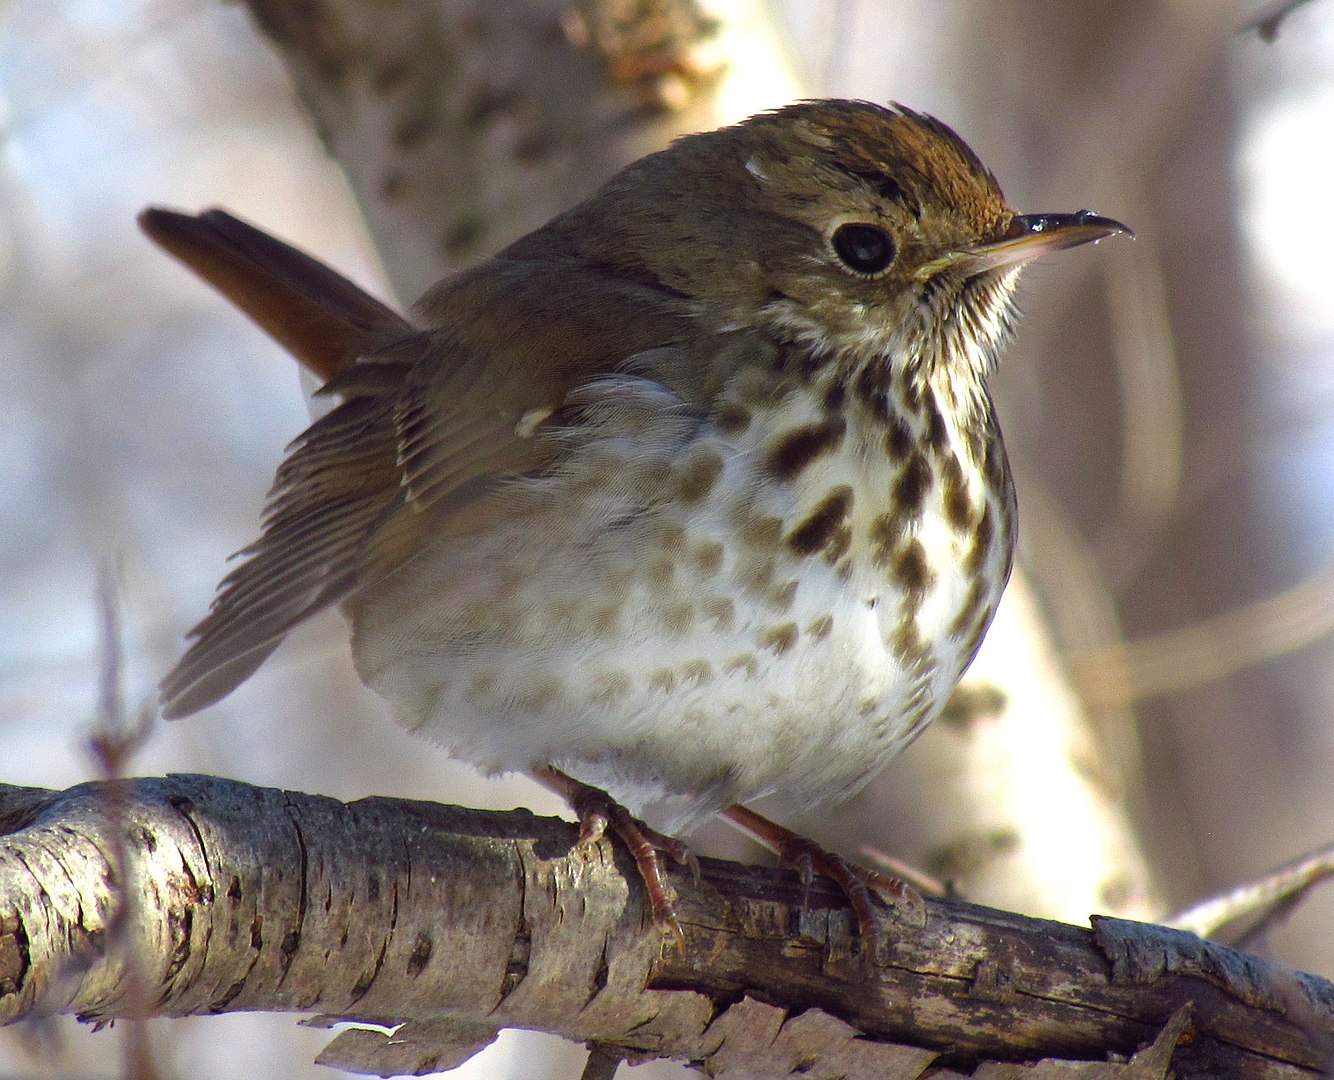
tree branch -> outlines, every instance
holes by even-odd
[[[0,786],[0,1022],[42,1013],[73,1013],[90,1022],[148,1013],[177,1016],[241,1010],[302,1011],[319,1026],[349,1019],[397,1028],[392,1035],[359,1028],[337,1035],[319,1060],[345,1068],[386,1073],[435,1071],[459,1064],[506,1027],[545,1029],[635,1060],[664,1056],[703,1063],[714,1075],[763,1076],[970,1076],[981,1063],[1063,1059],[1061,1076],[1108,1078],[1189,1077],[1316,1077],[1327,1062],[1334,1023],[1334,986],[1173,930],[1100,918],[1092,931],[954,902],[933,902],[925,930],[886,926],[873,965],[856,951],[855,926],[841,898],[815,883],[806,907],[795,875],[705,859],[701,884],[672,874],[688,948],[679,956],[647,925],[638,878],[624,853],[609,843],[572,853],[576,829],[561,820],[380,798],[351,803],[202,776],[173,776],[129,781],[113,808],[105,784],[89,783],[61,792]],[[1005,1065],[988,1077],[1045,1076],[1047,1065]],[[129,968],[136,967],[147,1000],[126,1001]],[[128,854],[128,872],[113,865],[119,843]],[[128,898],[130,919],[108,930]]]

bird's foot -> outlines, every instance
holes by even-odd
[[[580,822],[579,848],[597,843],[609,830],[625,843],[643,880],[655,927],[671,937],[680,953],[685,954],[685,938],[664,878],[658,854],[663,852],[678,864],[689,868],[697,884],[700,878],[699,862],[687,845],[678,839],[658,832],[632,816],[625,808],[604,791],[581,782],[556,769],[548,767],[533,773],[535,779],[564,798]]]
[[[898,878],[859,866],[829,851],[812,841],[740,805],[735,805],[723,811],[724,816],[777,854],[781,865],[797,870],[807,890],[816,874],[829,878],[838,886],[848,900],[856,919],[863,948],[871,956],[876,955],[879,934],[872,896],[876,896],[893,909],[898,917],[915,926],[925,926],[927,918],[925,902],[920,892],[909,883]]]

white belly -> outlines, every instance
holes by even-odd
[[[949,522],[941,484],[934,484],[896,542],[930,552],[931,583],[915,604],[915,636],[901,634],[904,594],[876,526],[900,463],[884,458],[880,429],[849,427],[842,452],[810,464],[795,484],[773,484],[765,471],[763,448],[802,416],[774,415],[739,439],[696,430],[687,440],[610,441],[585,449],[590,459],[519,493],[511,516],[484,532],[430,549],[353,601],[354,651],[362,677],[392,703],[401,721],[486,771],[529,770],[549,763],[676,828],[737,801],[782,789],[791,799],[811,802],[848,795],[882,768],[938,711],[969,659],[999,597],[1009,553],[999,535],[984,561],[994,585],[977,596],[966,568],[974,538]],[[845,541],[806,555],[794,549],[793,533],[828,493],[846,485],[853,491]],[[979,477],[969,474],[966,493],[978,517],[985,505]],[[589,483],[589,475],[615,476],[612,486]]]

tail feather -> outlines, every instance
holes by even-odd
[[[161,208],[147,208],[138,217],[141,228],[155,242],[219,290],[317,376],[326,382],[352,365],[358,357],[412,332],[413,328],[403,317],[321,262],[221,209],[212,209],[195,216]]]

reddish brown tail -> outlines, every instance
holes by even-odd
[[[327,382],[362,355],[412,332],[412,327],[400,315],[318,260],[218,208],[191,215],[159,208],[147,208],[137,218],[142,229],[154,241],[221,292],[319,378]]]

